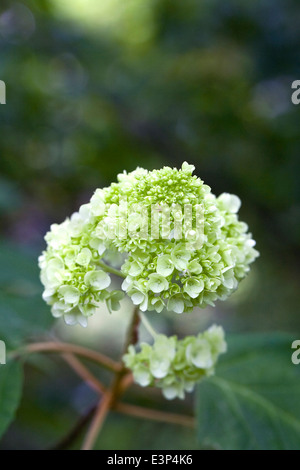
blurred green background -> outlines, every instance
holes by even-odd
[[[183,335],[218,321],[230,332],[272,330],[300,332],[299,301],[300,171],[300,108],[291,103],[291,83],[300,78],[300,6],[298,0],[227,0],[125,0],[47,0],[15,2],[2,0],[0,8],[0,77],[7,85],[7,104],[0,107],[1,134],[0,147],[0,337],[12,348],[25,341],[58,337],[95,347],[117,357],[128,316],[128,304],[111,318],[102,310],[90,329],[66,328],[61,324],[53,324],[48,307],[42,303],[36,258],[45,245],[42,238],[52,222],[60,222],[90,198],[95,188],[110,184],[123,169],[130,171],[139,166],[151,169],[165,165],[180,166],[184,160],[196,165],[196,173],[218,194],[225,191],[238,194],[242,201],[241,218],[249,224],[261,255],[237,293],[214,309],[195,312],[189,317],[156,316],[157,328]],[[16,421],[0,444],[0,448],[47,448],[53,446],[95,401],[95,397],[57,357],[33,358],[27,366],[24,395]],[[169,448],[192,448],[197,446],[191,430],[159,425],[111,414],[97,447],[106,449]],[[183,403],[165,403],[156,394],[146,393],[143,399],[135,388],[129,399],[138,403],[191,413],[192,397]]]

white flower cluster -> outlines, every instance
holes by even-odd
[[[187,237],[178,240],[173,237],[154,239],[150,237],[146,240],[129,239],[125,241],[130,255],[121,269],[127,276],[122,287],[131,298],[134,304],[138,305],[142,311],[153,310],[160,312],[164,309],[178,313],[192,311],[195,306],[203,307],[214,304],[217,299],[225,300],[237,287],[239,282],[249,272],[249,266],[259,254],[254,248],[255,243],[245,223],[239,221],[237,214],[241,203],[237,196],[224,193],[217,198],[200,179],[192,176],[193,167],[184,164],[182,170],[166,168],[143,175],[134,187],[132,195],[134,201],[141,200],[150,205],[165,201],[172,207],[173,203],[177,209],[171,214],[171,234],[176,222],[176,216],[182,217],[184,225],[184,216],[178,209],[178,204],[191,206],[193,214],[197,215],[197,208],[201,205],[203,222],[197,229],[197,223],[193,220],[195,227],[192,240]]]
[[[73,214],[71,218],[59,225],[53,224],[50,231],[45,238],[48,245],[47,251],[39,257],[39,265],[41,269],[41,280],[45,287],[43,298],[51,306],[51,310],[54,317],[59,317],[63,316],[67,324],[72,325],[78,323],[86,327],[88,317],[94,314],[98,303],[105,300],[109,310],[118,310],[120,306],[119,301],[125,296],[122,291],[108,291],[111,281],[109,274],[100,268],[99,263],[105,251],[105,246],[100,241],[90,235],[94,229],[96,219],[91,212],[90,205],[83,205],[78,213]]]
[[[186,392],[191,392],[194,388],[195,384],[203,378],[213,374],[215,365],[220,354],[226,352],[227,346],[224,337],[224,332],[222,328],[215,325],[197,336],[188,336],[179,341],[176,336],[168,337],[164,335],[157,335],[153,347],[145,343],[141,343],[141,351],[138,353],[132,345],[129,347],[128,352],[123,358],[126,367],[132,370],[135,382],[142,386],[155,386],[162,389],[163,395],[168,399],[173,399],[177,397],[183,399]]]
[[[45,287],[44,298],[51,307],[54,317],[64,316],[67,323],[86,325],[88,317],[94,313],[99,302],[105,301],[110,309],[117,309],[125,291],[142,311],[153,310],[160,312],[165,308],[176,313],[191,311],[195,306],[204,307],[208,304],[213,305],[217,299],[226,299],[237,287],[239,282],[249,270],[249,266],[259,254],[254,248],[255,243],[245,223],[239,221],[237,213],[240,206],[239,197],[225,193],[217,198],[203,181],[192,174],[194,167],[184,162],[180,170],[167,167],[149,172],[140,168],[131,173],[118,175],[118,183],[112,183],[109,187],[96,190],[89,204],[82,205],[79,211],[60,225],[54,224],[46,236],[47,250],[40,256],[41,280]],[[121,255],[120,266],[124,280],[121,291],[108,291],[111,281],[104,262],[116,255]],[[153,206],[157,223],[165,221],[163,230],[153,231]]]

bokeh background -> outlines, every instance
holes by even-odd
[[[299,301],[300,171],[300,108],[291,103],[291,83],[300,78],[300,6],[298,0],[202,0],[72,0],[0,1],[0,77],[7,85],[7,104],[0,106],[0,335],[11,349],[26,341],[57,337],[98,348],[117,357],[128,318],[129,303],[111,317],[102,309],[90,329],[66,328],[60,322],[53,324],[48,307],[42,304],[36,257],[45,246],[43,238],[51,223],[60,222],[90,198],[95,188],[110,184],[123,169],[130,171],[139,166],[151,169],[165,165],[180,166],[185,159],[196,166],[196,173],[218,194],[225,191],[238,194],[242,200],[241,218],[249,224],[261,256],[240,288],[228,301],[202,311],[195,311],[190,317],[156,316],[154,320],[160,330],[184,335],[218,321],[229,332],[270,330],[300,332]],[[15,423],[2,441],[2,448],[40,449],[53,447],[97,399],[95,395],[81,383],[59,358],[40,356],[30,360],[26,368],[24,395]],[[198,447],[191,431],[175,426],[153,424],[113,413],[110,417],[97,444],[99,449],[182,448]],[[191,414],[193,399],[165,404],[158,394],[147,392],[141,397],[137,388],[128,397],[133,402]]]

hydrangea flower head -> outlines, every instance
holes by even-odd
[[[160,312],[165,309],[179,313],[191,311],[195,307],[212,306],[217,299],[224,300],[233,292],[249,270],[249,266],[259,254],[254,248],[255,243],[244,222],[239,221],[238,214],[241,202],[237,196],[224,193],[216,197],[202,180],[193,175],[194,166],[184,163],[180,169],[165,167],[159,170],[148,171],[138,167],[134,172],[118,174],[118,181],[105,188],[96,190],[89,203],[82,206],[79,211],[59,225],[51,225],[51,231],[46,235],[47,249],[40,257],[41,279],[45,287],[43,297],[51,307],[54,317],[64,316],[67,323],[86,325],[88,317],[94,313],[99,303],[105,301],[110,310],[118,309],[123,295],[127,294],[142,311],[150,310]],[[106,264],[119,263],[122,275],[125,279],[120,290],[109,291],[111,280]]]

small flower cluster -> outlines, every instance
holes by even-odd
[[[221,194],[218,198],[211,193],[211,189],[198,178],[192,176],[193,167],[184,163],[182,170],[167,168],[142,175],[134,188],[133,194],[135,203],[140,198],[147,204],[153,204],[167,200],[170,205],[175,207],[174,212],[171,211],[171,236],[167,238],[141,240],[133,238],[127,241],[130,256],[121,268],[126,277],[122,287],[140,309],[160,312],[164,309],[178,313],[191,311],[197,306],[203,308],[214,303],[218,299],[224,300],[237,289],[238,284],[250,270],[249,266],[259,254],[254,248],[255,243],[244,222],[239,221],[237,214],[241,204],[237,196],[226,193]],[[193,230],[188,231],[191,237],[186,235],[179,240],[172,236],[176,222],[176,217],[181,217],[184,226],[184,217],[178,209],[178,204],[190,204],[193,215],[197,218],[197,208],[201,207],[203,223],[198,225],[193,218]]]
[[[126,367],[132,370],[135,382],[142,386],[155,386],[162,389],[163,395],[168,399],[173,399],[177,397],[183,399],[186,392],[192,392],[196,383],[206,376],[212,375],[217,361],[220,354],[226,352],[227,346],[224,337],[224,332],[222,328],[214,325],[197,336],[188,336],[179,341],[176,336],[168,337],[164,335],[156,335],[153,347],[145,343],[141,343],[141,351],[137,353],[133,345],[129,346],[128,352],[123,358]]]
[[[39,265],[41,269],[41,280],[45,287],[43,298],[51,306],[51,310],[54,317],[59,317],[63,316],[67,324],[72,325],[78,323],[85,327],[89,316],[94,315],[98,302],[105,301],[110,311],[117,310],[120,306],[119,302],[124,296],[123,291],[108,291],[111,281],[109,274],[100,268],[99,263],[105,251],[105,247],[100,240],[96,239],[91,236],[95,223],[95,217],[91,214],[90,205],[83,205],[78,213],[73,214],[71,218],[59,225],[54,223],[45,238],[49,248],[39,258]]]

